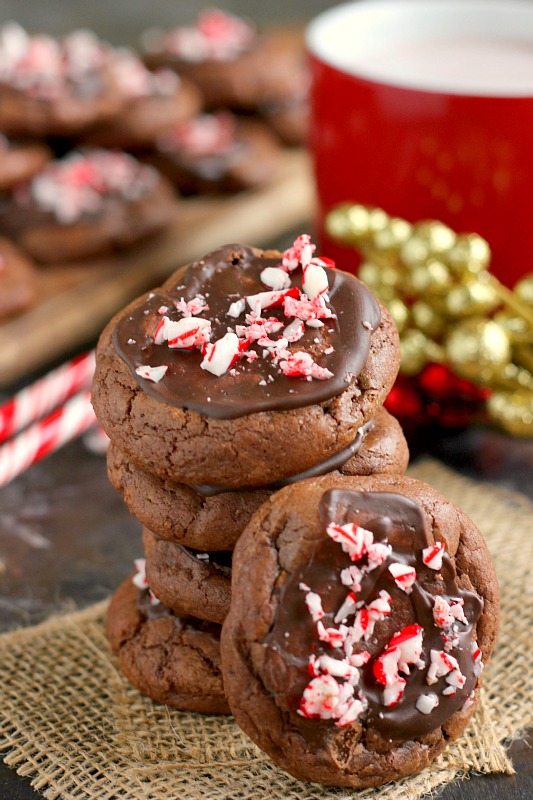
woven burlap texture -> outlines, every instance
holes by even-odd
[[[502,594],[502,628],[497,649],[486,675],[482,701],[465,735],[422,774],[375,790],[355,791],[327,789],[313,784],[301,784],[273,766],[269,759],[242,733],[231,718],[205,716],[179,712],[154,703],[138,694],[116,669],[105,638],[103,624],[104,604],[0,637],[0,746],[7,762],[51,800],[199,800],[204,797],[213,800],[317,800],[373,797],[377,800],[413,800],[472,769],[487,772],[513,772],[501,743],[516,736],[520,730],[532,724],[529,649],[529,638],[533,625],[533,605],[530,594],[533,583],[533,537],[531,533],[532,505],[522,497],[472,482],[431,461],[411,467],[410,474],[431,484],[468,513],[484,533],[494,557]]]

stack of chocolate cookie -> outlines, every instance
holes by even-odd
[[[111,604],[108,619],[109,636],[124,673],[143,693],[183,709],[213,712],[229,711],[223,691],[218,646],[220,627],[229,610],[231,595],[231,562],[233,547],[255,511],[281,486],[324,474],[366,475],[403,473],[409,453],[399,424],[382,408],[399,366],[398,334],[389,314],[359,280],[339,270],[327,259],[315,257],[309,237],[303,234],[285,253],[262,251],[235,243],[218,249],[172,276],[162,287],[132,303],[109,323],[99,342],[93,398],[96,413],[111,440],[108,462],[109,478],[144,527],[145,563],[140,561],[138,574],[120,587]]]

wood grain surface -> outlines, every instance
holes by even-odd
[[[43,267],[40,271],[40,298],[38,304],[27,312],[0,325],[0,386],[7,386],[96,336],[110,317],[138,294],[157,284],[180,266],[227,242],[239,241],[260,246],[293,227],[306,224],[312,218],[314,194],[307,153],[295,150],[285,152],[278,178],[265,188],[228,197],[196,198],[176,201],[174,220],[166,232],[149,243],[112,258],[84,263]]]

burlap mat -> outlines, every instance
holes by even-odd
[[[205,798],[224,800],[317,800],[372,797],[381,800],[411,800],[473,769],[486,772],[513,772],[501,742],[515,737],[521,729],[532,724],[530,634],[533,629],[533,603],[531,597],[533,554],[533,505],[519,496],[474,483],[430,461],[411,468],[410,475],[429,482],[468,513],[482,529],[494,556],[502,593],[502,629],[498,647],[487,674],[482,702],[464,737],[437,760],[433,767],[416,777],[374,790],[355,792],[301,784],[274,767],[266,756],[241,732],[231,718],[207,717],[171,710],[140,696],[116,670],[106,642],[102,622],[105,604],[0,637],[0,748],[5,751],[5,760],[48,798],[66,800],[194,800]]]

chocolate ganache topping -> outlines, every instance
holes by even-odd
[[[320,515],[327,537],[317,546],[310,560],[286,579],[279,590],[277,615],[264,643],[284,676],[278,681],[288,705],[317,736],[326,735],[332,724],[341,727],[358,721],[380,732],[385,737],[398,742],[420,737],[441,726],[451,715],[469,703],[482,667],[481,654],[475,640],[475,628],[484,604],[477,594],[458,588],[455,568],[442,543],[430,544],[422,511],[414,502],[399,494],[331,490],[323,494],[320,505]]]
[[[325,401],[342,393],[364,367],[368,358],[371,334],[380,324],[379,304],[370,292],[352,276],[328,267],[329,260],[313,257],[314,247],[306,235],[298,237],[293,247],[274,257],[262,257],[251,248],[240,244],[222,246],[188,268],[180,285],[166,284],[119,321],[114,332],[114,347],[146,393],[169,405],[194,410],[206,416],[221,419],[233,419],[260,411],[287,410]]]

